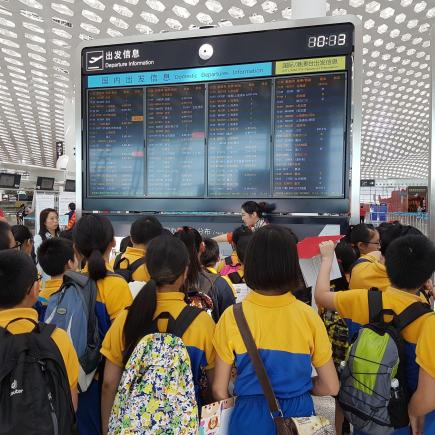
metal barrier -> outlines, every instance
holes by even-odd
[[[404,225],[410,225],[418,229],[427,236],[429,236],[429,223],[430,217],[429,213],[418,212],[414,213],[402,212],[388,212],[384,214],[386,218],[385,222],[392,222],[397,221]],[[376,226],[382,223],[380,220],[373,220],[369,219],[366,223],[371,223]]]

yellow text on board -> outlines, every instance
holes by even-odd
[[[280,61],[276,62],[275,74],[279,75],[282,74],[291,74],[308,73],[321,72],[345,70],[346,60],[345,56],[337,56],[333,57],[314,58]]]

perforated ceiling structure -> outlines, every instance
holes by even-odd
[[[54,166],[54,143],[64,138],[63,98],[71,92],[71,60],[77,45],[83,39],[118,37],[140,33],[145,34],[192,29],[205,25],[225,26],[286,20],[292,17],[290,0],[54,0],[0,0],[0,140],[0,161],[6,161],[49,166]],[[362,174],[363,178],[413,177],[426,177],[428,172],[430,65],[429,21],[435,17],[435,0],[330,0],[327,13],[334,15],[354,14],[362,19],[364,31]]]

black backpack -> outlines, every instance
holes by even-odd
[[[75,417],[65,365],[59,350],[51,336],[56,326],[36,322],[31,319],[24,319],[35,324],[35,328],[30,333],[12,334],[7,329],[10,324],[23,318],[18,318],[8,323],[5,328],[0,328],[0,435],[65,435],[76,434]]]
[[[113,268],[115,273],[116,274],[121,276],[129,283],[133,281],[132,276],[135,271],[142,265],[146,263],[146,258],[142,257],[130,264],[129,259],[122,257],[124,255],[121,253],[116,256]],[[127,262],[127,268],[121,268],[121,264],[124,262]]]

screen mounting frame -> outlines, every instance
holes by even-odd
[[[276,203],[278,213],[314,213],[347,214],[351,211],[352,221],[359,218],[359,191],[361,136],[361,112],[362,32],[360,20],[354,16],[336,16],[279,22],[256,25],[247,25],[224,28],[201,29],[193,31],[174,32],[152,35],[138,35],[116,39],[116,45],[112,38],[82,42],[77,48],[74,76],[76,89],[82,89],[82,53],[84,49],[98,47],[158,41],[164,41],[194,38],[204,38],[222,35],[229,35],[292,28],[321,26],[335,24],[351,23],[354,28],[354,36],[352,57],[353,65],[351,72],[351,103],[348,109],[350,118],[347,135],[348,135],[344,181],[345,185],[344,198],[234,198],[229,199],[211,198],[191,198],[187,199],[179,198],[154,199],[142,198],[90,198],[86,196],[86,164],[82,138],[82,109],[83,105],[81,92],[76,92],[75,117],[76,124],[75,141],[80,145],[76,147],[76,175],[77,209],[87,211],[103,211],[168,212],[172,211],[191,212],[239,212],[241,202],[251,199]],[[348,180],[345,175],[351,172]]]

